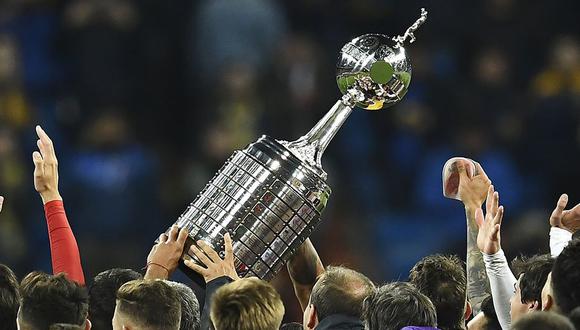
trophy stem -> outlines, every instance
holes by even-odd
[[[324,152],[330,142],[352,111],[352,106],[348,105],[344,100],[339,100],[334,105],[326,114],[307,134],[292,142],[281,141],[282,144],[299,158],[312,166],[321,173],[322,177],[326,177],[326,173],[322,169],[321,159]]]

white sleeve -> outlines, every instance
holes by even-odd
[[[514,286],[517,281],[510,269],[503,250],[499,250],[497,253],[490,255],[483,253],[483,259],[490,284],[494,308],[499,322],[503,330],[509,330],[511,322],[510,309],[511,304],[510,301],[515,292],[514,291]]]
[[[550,237],[550,246],[551,256],[555,258],[559,255],[568,244],[568,243],[572,238],[573,234],[567,230],[561,228],[555,227],[551,227],[549,235]]]

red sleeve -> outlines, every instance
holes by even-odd
[[[74,281],[85,286],[85,281],[81,263],[79,250],[76,240],[68,222],[64,208],[63,202],[58,200],[48,202],[44,205],[50,243],[52,266],[54,274],[65,273],[69,279]]]

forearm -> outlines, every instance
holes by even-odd
[[[494,307],[498,320],[503,329],[509,329],[511,322],[510,309],[511,299],[514,294],[514,286],[517,280],[510,270],[508,263],[503,250],[501,250],[494,254],[490,255],[482,253],[483,258],[490,285]]]
[[[567,230],[561,228],[555,227],[551,227],[550,234],[549,233],[550,239],[550,247],[551,255],[554,259],[559,255],[568,244],[568,243],[572,238],[573,234]]]
[[[478,228],[475,219],[475,211],[477,207],[473,206],[469,206],[465,208],[467,224],[467,254],[466,258],[467,268],[467,294],[473,310],[474,315],[479,313],[483,301],[491,292],[482,256],[477,246],[477,240]]]
[[[299,248],[297,252],[287,264],[288,271],[293,284],[295,293],[302,309],[304,311],[308,304],[308,303],[312,289],[319,275],[321,275],[324,271],[324,267],[320,258],[310,239],[307,239]]]
[[[63,202],[59,200],[52,200],[44,205],[50,244],[52,265],[54,274],[65,273],[68,278],[84,286],[85,281],[81,263],[80,255],[77,243],[66,216],[64,208]]]

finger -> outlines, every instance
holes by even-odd
[[[37,143],[41,149],[41,152],[46,161],[50,164],[58,164],[57,159],[53,143],[49,136],[46,133],[39,125],[36,129],[38,135],[40,139],[40,143]]]
[[[42,176],[44,172],[43,159],[41,155],[38,151],[34,151],[32,155],[34,166],[35,166],[34,171],[34,177],[42,177]]]
[[[479,229],[481,229],[484,223],[484,216],[483,211],[481,208],[477,208],[475,212],[475,220],[477,225]]]
[[[173,225],[170,230],[170,231],[168,235],[169,237],[167,242],[170,243],[168,242],[176,241],[178,237],[179,231],[179,227],[175,225]]]
[[[231,237],[229,233],[226,233],[224,236],[224,240],[225,260],[229,260],[233,259],[233,246]]]
[[[501,225],[503,219],[504,211],[504,207],[502,206],[500,206],[496,215],[494,216],[493,221],[494,225]]]
[[[567,205],[568,201],[568,195],[566,194],[562,194],[558,200],[555,208],[551,214],[550,217],[550,224],[553,226],[560,226],[563,218],[566,213],[566,211],[564,210]]]
[[[222,260],[214,249],[205,242],[201,240],[197,242],[197,244],[214,263],[217,263]]]
[[[191,245],[190,250],[190,252],[194,254],[198,259],[201,262],[208,267],[214,263],[214,262],[211,261],[205,253],[196,246],[195,245]]]
[[[4,197],[2,196],[0,196],[0,212],[1,212],[4,200]]]
[[[491,212],[492,206],[493,197],[494,191],[494,186],[492,185],[490,185],[488,189],[488,191],[486,201],[486,211],[487,213]]]
[[[184,228],[182,228],[179,232],[179,234],[177,239],[177,243],[183,246],[185,243],[188,236],[188,230]]]
[[[499,194],[496,190],[496,192],[494,192],[492,201],[491,210],[491,216],[494,217],[495,217],[498,211],[499,205]]]
[[[457,169],[460,177],[460,182],[464,182],[467,180],[469,180],[466,170],[465,165],[462,161],[458,161],[456,164]]]
[[[185,260],[184,263],[187,267],[199,274],[203,276],[204,276],[207,271],[207,269],[197,264],[191,260]]]
[[[166,242],[168,238],[166,234],[164,233],[160,234],[160,235],[158,239],[159,243],[164,243]]]
[[[489,182],[489,179],[487,175],[480,164],[479,163],[474,161],[473,163],[475,164],[475,171],[474,175],[478,176],[482,176],[486,178]]]
[[[494,226],[491,235],[492,242],[493,241],[498,241],[500,239],[500,235],[501,225],[497,224],[495,225]]]

